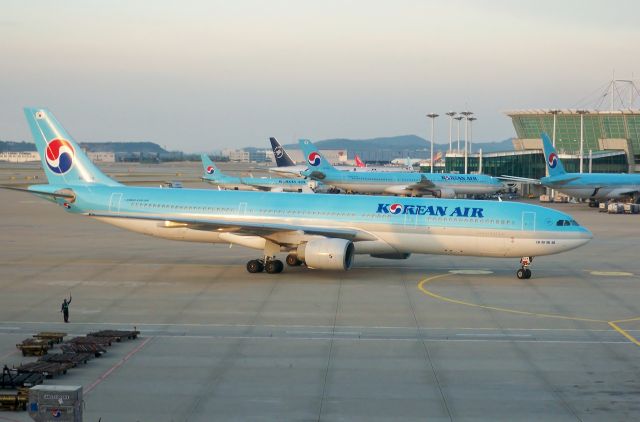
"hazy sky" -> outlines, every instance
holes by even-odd
[[[407,134],[428,135],[430,128],[425,113],[467,109],[475,111],[474,140],[501,140],[514,134],[511,122],[502,112],[509,109],[547,107],[576,107],[585,97],[594,99],[615,72],[622,79],[640,75],[640,24],[640,2],[632,0],[604,1],[329,1],[211,1],[88,1],[46,1],[2,0],[0,18],[0,139],[31,139],[21,110],[25,105],[48,106],[77,140],[152,140],[173,150],[204,151],[237,146],[267,146],[269,135],[288,143],[300,137],[319,139],[338,137],[361,138]],[[448,117],[436,120],[436,142],[448,141]]]

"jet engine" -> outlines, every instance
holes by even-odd
[[[456,194],[454,190],[445,188],[442,188],[438,191],[434,191],[434,196],[438,198],[455,198]]]
[[[304,261],[309,268],[328,270],[348,270],[352,264],[354,252],[354,247],[352,242],[344,239],[327,238],[321,239],[314,239],[302,244],[298,246],[297,251],[298,258]]]

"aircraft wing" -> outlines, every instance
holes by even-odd
[[[569,177],[561,179],[555,178],[551,180],[548,181],[548,184],[553,185],[564,185],[570,182],[577,180],[581,178],[580,176],[576,176],[574,177]]]
[[[405,190],[418,191],[422,190],[425,191],[432,191],[438,187],[430,180],[423,175],[421,175],[421,177],[420,181],[410,185],[405,186]]]
[[[254,183],[247,184],[256,189],[256,190],[268,192],[270,191],[274,191],[274,190],[275,188]],[[275,190],[277,192],[282,192],[282,190]]]
[[[326,178],[326,174],[324,172],[315,170],[313,171],[309,171],[308,169],[308,171],[301,173],[306,177],[308,177],[314,180],[320,180],[320,181]]]
[[[296,232],[300,234],[323,236],[333,238],[338,238],[355,241],[378,240],[378,238],[365,231],[352,228],[314,227],[291,224],[269,223],[259,223],[239,219],[235,220],[225,219],[186,217],[180,217],[170,218],[145,215],[106,213],[95,213],[89,212],[88,216],[97,217],[120,218],[136,220],[158,221],[168,228],[175,227],[189,228],[195,230],[226,232],[241,235],[251,235],[263,237],[279,233],[290,232]]]
[[[502,175],[497,178],[499,179],[508,182],[515,182],[528,183],[540,185],[541,183],[542,182],[538,179],[529,178],[514,176],[506,175]]]

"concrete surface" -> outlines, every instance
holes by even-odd
[[[634,420],[640,418],[640,345],[634,343],[640,331],[640,279],[639,247],[640,215],[605,215],[580,204],[555,205],[594,231],[595,239],[583,248],[560,255],[535,259],[531,280],[516,279],[517,260],[429,256],[415,256],[406,261],[387,261],[358,256],[353,269],[345,274],[287,267],[282,275],[248,274],[243,267],[257,252],[233,246],[180,243],[146,237],[65,213],[62,208],[23,193],[0,191],[0,363],[14,365],[34,359],[21,357],[14,345],[39,330],[64,330],[77,336],[99,328],[138,329],[143,332],[140,339],[114,345],[104,356],[47,383],[84,385],[86,421],[166,421],[257,420],[261,421],[490,420]],[[61,324],[60,302],[72,293],[71,324]],[[0,412],[0,421],[30,421],[26,412]],[[470,274],[455,274],[449,270],[472,270]]]

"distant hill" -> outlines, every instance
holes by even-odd
[[[92,152],[109,152],[130,154],[134,153],[155,154],[165,154],[169,152],[153,142],[81,142],[80,145],[82,148]],[[35,144],[27,142],[0,141],[0,151],[36,151]]]
[[[80,142],[81,147],[93,152],[103,152],[126,153],[146,153],[163,154],[168,152],[158,144],[151,142]]]
[[[321,149],[346,149],[349,157],[351,157],[356,154],[360,155],[363,160],[387,160],[391,158],[403,158],[409,156],[413,158],[427,158],[430,152],[430,143],[425,139],[416,135],[402,135],[400,136],[356,140],[343,138],[314,141],[314,144]],[[477,141],[473,143],[472,148],[474,152],[482,148],[483,152],[513,151],[513,146],[511,138],[502,141],[494,142],[483,142]],[[436,143],[434,146],[434,154],[440,151],[444,152],[448,150],[448,143]],[[298,143],[283,146],[288,149],[299,149]],[[454,140],[454,149],[457,144]]]
[[[33,143],[24,142],[4,141],[0,141],[0,152],[15,152],[32,151],[36,151],[35,144]]]

